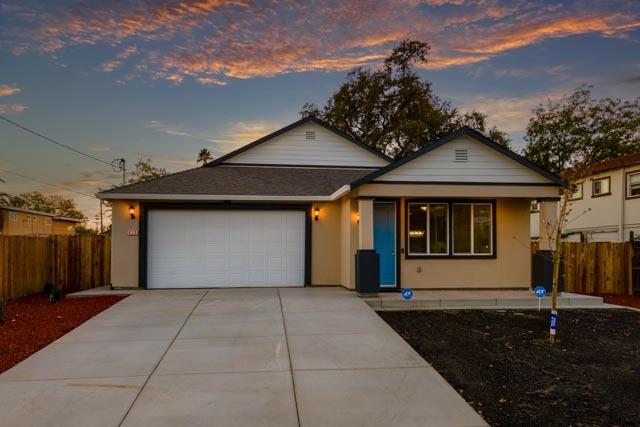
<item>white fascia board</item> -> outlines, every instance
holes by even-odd
[[[105,200],[152,200],[163,201],[167,200],[178,201],[223,201],[227,200],[232,201],[334,201],[350,191],[350,185],[345,185],[329,196],[271,196],[249,195],[204,195],[182,194],[126,194],[122,193],[96,194],[97,198]]]

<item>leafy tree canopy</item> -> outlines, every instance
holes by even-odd
[[[128,181],[130,184],[135,183],[145,182],[168,175],[167,169],[158,167],[152,165],[152,160],[148,158],[138,158],[138,159],[135,165],[135,171],[132,173],[132,177]]]
[[[534,111],[534,115],[530,120],[526,130],[524,156],[557,174],[572,169],[587,167],[596,163],[640,151],[640,97],[630,102],[612,98],[594,99],[591,93],[591,86],[583,85],[575,90],[571,95],[565,96],[556,102],[548,100],[546,105],[539,105]]]
[[[303,117],[311,115],[321,118],[337,128],[370,146],[394,158],[400,158],[466,125],[487,134],[495,141],[508,147],[509,143],[507,135],[495,127],[488,128],[485,115],[476,111],[466,114],[461,113],[447,101],[441,99],[434,93],[430,82],[422,80],[415,71],[415,65],[426,64],[430,46],[426,42],[411,40],[402,40],[385,60],[380,70],[371,70],[359,68],[349,73],[346,80],[322,108],[308,103],[303,106],[300,113]]]
[[[25,193],[9,196],[9,204],[14,207],[25,209],[35,210],[43,212],[76,219],[85,220],[85,216],[77,207],[74,200],[57,195],[45,195],[40,192],[34,191],[35,192]]]

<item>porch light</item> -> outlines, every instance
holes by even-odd
[[[358,224],[360,221],[360,216],[359,212],[356,213],[356,218]]]
[[[129,211],[130,217],[131,219],[135,219],[135,207],[132,205],[129,206]]]
[[[316,206],[314,209],[314,220],[317,221],[318,221],[319,217],[319,208]]]

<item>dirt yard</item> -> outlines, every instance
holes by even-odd
[[[122,300],[126,296],[110,296],[75,298],[63,298],[59,303],[51,304],[47,295],[37,294],[10,300],[5,314],[4,323],[0,324],[0,373],[2,373],[40,349],[44,347],[112,305]]]
[[[640,313],[627,310],[565,310],[559,312],[557,341],[554,346],[548,343],[549,311],[472,311],[437,311],[379,312],[380,316],[388,323],[449,381],[456,390],[493,426],[529,425],[536,426],[585,426],[640,425]]]

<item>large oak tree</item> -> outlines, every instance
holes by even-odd
[[[314,115],[370,146],[394,158],[400,158],[466,125],[487,134],[497,142],[505,146],[509,146],[507,135],[494,127],[489,128],[486,122],[486,115],[475,111],[466,114],[460,113],[450,102],[440,99],[433,91],[431,83],[420,78],[415,71],[415,65],[427,63],[430,46],[425,41],[403,40],[385,60],[381,68],[377,70],[359,68],[349,73],[346,80],[322,108],[312,104],[305,104],[301,112],[301,116]]]
[[[540,105],[535,109],[527,127],[525,139],[527,143],[524,154],[528,159],[556,173],[561,173],[571,169],[585,168],[596,163],[640,151],[640,98],[630,101],[611,98],[596,99],[591,95],[591,86],[581,86],[570,95],[564,97],[557,101],[548,100],[546,105]]]

